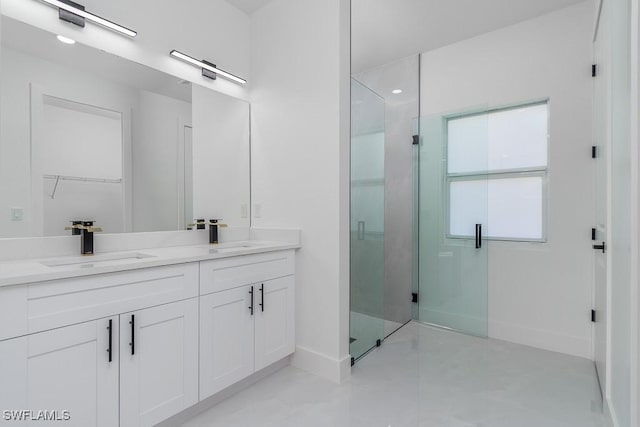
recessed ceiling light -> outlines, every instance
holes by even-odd
[[[61,42],[66,44],[70,44],[71,45],[76,43],[75,40],[72,39],[61,35],[57,35],[57,39]]]
[[[403,92],[401,89],[396,89],[391,92],[394,94],[399,94]]]

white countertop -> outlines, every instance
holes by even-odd
[[[301,245],[285,242],[249,240],[224,243],[217,245],[205,245],[183,246],[156,248],[119,252],[98,253],[92,256],[73,256],[0,262],[0,286],[9,286],[116,272],[209,260],[299,248]]]

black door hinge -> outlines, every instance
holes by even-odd
[[[597,151],[597,146],[592,146],[591,153],[591,155],[593,159],[597,158],[598,150]]]
[[[415,145],[419,145],[419,135],[413,135],[412,138],[412,144]]]
[[[597,73],[598,69],[597,64],[592,64],[592,77],[596,77],[597,75]]]
[[[353,357],[351,357],[351,366],[354,366],[355,362],[355,358]]]
[[[380,347],[382,342],[381,339],[377,339],[376,343],[376,347]]]
[[[596,228],[592,228],[591,231],[591,240],[594,241],[597,239],[597,230]]]
[[[596,316],[596,311],[592,309],[591,312],[591,322],[595,323],[597,321]]]
[[[416,292],[412,293],[412,303],[418,303],[418,293],[414,293]]]

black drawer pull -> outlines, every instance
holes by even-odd
[[[250,311],[250,314],[253,315],[254,313],[254,288],[252,285],[249,293],[251,297],[251,302],[249,307]]]
[[[261,308],[261,312],[264,312],[264,284],[261,284],[260,290],[261,296],[261,302],[260,304]]]
[[[108,356],[108,360],[110,364],[112,361],[112,345],[113,335],[112,328],[113,320],[109,319],[107,328],[108,332],[108,350],[107,348]]]
[[[130,326],[131,324],[131,341],[129,344],[131,348],[131,355],[135,355],[135,315],[131,315]]]

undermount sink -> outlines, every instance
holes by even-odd
[[[41,264],[50,267],[54,267],[73,266],[81,268],[94,267],[102,265],[111,265],[124,264],[143,259],[155,257],[151,255],[135,252],[137,253],[113,254],[108,254],[88,256],[72,257],[56,259],[54,260],[41,262]]]
[[[244,242],[239,243],[234,243],[222,244],[221,246],[210,248],[209,252],[213,254],[217,253],[221,253],[234,252],[244,250],[250,248],[254,248],[260,246],[259,244]]]

